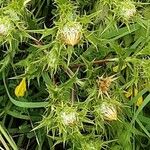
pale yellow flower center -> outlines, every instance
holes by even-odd
[[[65,25],[62,30],[61,33],[62,40],[66,43],[64,44],[72,45],[72,46],[76,45],[79,41],[81,37],[81,25],[77,24],[70,26],[69,25]]]
[[[105,120],[110,120],[108,121],[117,120],[117,112],[116,108],[112,105],[106,104],[108,103],[104,103],[101,105],[101,109],[100,109],[103,116]]]
[[[61,115],[62,120],[65,125],[70,125],[75,123],[77,119],[76,116],[77,115],[73,112],[69,113],[63,112]]]

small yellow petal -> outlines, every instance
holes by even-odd
[[[134,95],[135,97],[138,93],[138,91],[135,87],[134,89]]]
[[[125,94],[125,97],[128,98],[132,96],[133,92],[131,88],[129,89],[128,90]]]
[[[143,97],[141,97],[137,100],[136,105],[137,107],[138,105],[138,107],[142,105],[143,101]]]
[[[24,77],[21,82],[19,84],[15,89],[15,95],[18,97],[23,97],[25,95],[26,89],[26,79]]]
[[[130,97],[133,95],[133,90],[131,88],[129,89],[128,90],[125,94],[125,97],[129,98]],[[143,97],[142,96],[140,97],[139,98],[136,103],[136,107],[137,105],[138,107],[142,105],[143,101]],[[134,95],[135,97],[138,93],[138,89],[134,88]]]
[[[118,67],[118,65],[114,67],[113,66],[113,70],[114,72],[118,72],[119,65]],[[123,65],[121,69],[122,70],[126,68],[126,65]]]
[[[136,107],[137,105],[138,107],[142,105],[143,101],[143,97],[142,96],[140,97],[139,98],[136,103]],[[134,92],[135,97],[138,93],[138,91],[135,87]]]

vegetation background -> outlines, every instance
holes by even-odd
[[[0,120],[0,150],[46,150],[50,149],[82,150],[150,150],[150,56],[150,0],[44,0],[0,0]]]

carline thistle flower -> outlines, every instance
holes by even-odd
[[[8,19],[10,18],[4,17],[4,18],[0,18],[0,36],[7,36],[9,34],[12,29],[12,25]]]
[[[4,24],[0,24],[0,35],[6,35],[8,31],[8,29],[6,25]]]
[[[100,111],[104,120],[113,121],[113,120],[117,120],[117,111],[115,105],[107,103],[108,102],[103,102],[100,107]]]
[[[61,30],[60,29],[60,34],[59,34],[61,39],[64,43],[64,44],[73,46],[79,43],[80,40],[82,36],[82,31],[81,33],[82,27],[78,22],[72,22],[74,23],[69,23],[65,24]]]
[[[64,125],[69,126],[75,124],[77,121],[77,117],[75,112],[65,113],[67,112],[62,112],[61,114],[61,118]]]
[[[134,4],[130,1],[124,1],[126,2],[121,2],[120,9],[119,14],[120,12],[120,15],[123,19],[128,20],[135,15],[136,11],[136,8]]]
[[[107,77],[104,78],[103,76],[99,77],[98,78],[97,82],[99,91],[98,98],[99,96],[99,95],[106,94],[109,98],[108,91],[110,87],[112,82],[118,78],[114,78],[115,75],[111,75],[113,76]]]

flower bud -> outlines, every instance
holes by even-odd
[[[73,46],[79,43],[80,40],[82,35],[81,32],[82,28],[80,24],[75,22],[76,23],[69,24],[69,23],[64,25],[64,26],[60,31],[60,37],[61,39],[65,44]]]
[[[104,102],[103,102],[100,108],[101,113],[104,119],[110,121],[117,120],[117,111],[115,106],[111,104]]]
[[[26,84],[26,78],[23,78],[19,84],[15,89],[15,95],[18,97],[23,97],[24,96],[26,91],[27,91]]]
[[[73,125],[77,120],[76,113],[75,112],[65,113],[67,112],[62,112],[61,116],[63,124],[68,126],[69,125]]]
[[[129,1],[127,2],[122,2],[120,6],[120,12],[119,10],[120,15],[123,19],[128,20],[135,15],[136,11],[135,5],[131,2]]]
[[[8,18],[3,17],[5,18],[0,18],[0,36],[7,36],[12,29],[11,30],[12,26],[12,25],[8,19]]]
[[[0,24],[0,35],[6,35],[8,31],[8,30],[5,24]]]

